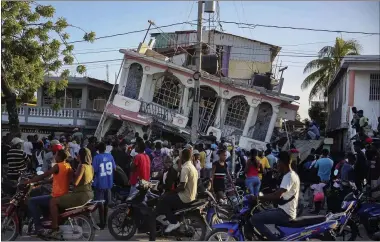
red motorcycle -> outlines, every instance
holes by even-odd
[[[97,209],[98,205],[105,201],[89,201],[84,205],[67,209],[60,211],[59,220],[59,225],[60,233],[55,237],[44,235],[45,233],[35,235],[33,219],[28,214],[27,200],[32,190],[41,185],[41,182],[32,184],[18,186],[17,191],[10,201],[2,200],[2,205],[1,210],[2,214],[1,233],[2,241],[15,241],[19,235],[22,236],[23,234],[34,235],[43,240],[76,240],[93,241],[95,236],[95,229],[99,229],[96,224],[91,214]],[[51,220],[49,214],[44,214],[42,221],[42,225],[45,230],[51,229]],[[22,174],[18,182],[31,176],[30,174]],[[49,212],[49,207],[43,210]]]

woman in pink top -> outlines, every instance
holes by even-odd
[[[255,148],[250,151],[250,157],[247,162],[245,169],[246,178],[245,183],[246,187],[249,189],[250,193],[258,197],[260,189],[261,183],[261,182],[259,178],[259,172],[263,170],[262,164],[256,159],[258,152]]]

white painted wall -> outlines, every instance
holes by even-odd
[[[354,102],[355,108],[356,106],[358,110],[363,110],[364,112],[364,116],[365,116],[370,119],[370,120],[371,125],[374,121],[377,126],[377,119],[380,115],[380,100],[376,101],[370,101],[369,99],[370,85],[370,74],[375,72],[373,71],[360,71],[356,70],[355,73],[355,91]]]
[[[118,106],[116,107],[122,108],[129,111],[135,112],[139,112],[140,106],[141,106],[141,102],[118,94],[116,94],[113,101],[113,105]]]

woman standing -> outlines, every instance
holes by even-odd
[[[255,148],[250,151],[250,157],[247,162],[245,169],[246,178],[245,183],[246,186],[252,195],[258,196],[259,194],[261,183],[259,176],[259,173],[261,173],[263,169],[262,163],[257,159],[258,152]]]
[[[225,179],[226,175],[227,177],[231,183],[233,183],[232,179],[228,171],[226,162],[227,156],[227,150],[223,149],[218,150],[219,161],[213,163],[212,168],[212,172],[211,179],[212,189],[215,193],[218,201],[225,198]]]

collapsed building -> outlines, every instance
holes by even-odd
[[[211,132],[219,139],[223,137],[229,138],[233,136],[240,146],[246,149],[256,148],[264,150],[266,143],[271,141],[274,128],[279,125],[279,119],[294,120],[299,106],[291,103],[300,98],[281,93],[282,83],[271,75],[272,63],[281,48],[276,46],[213,30],[205,32],[204,37],[213,41],[204,45],[204,53],[200,83],[199,135],[205,135]],[[119,50],[124,57],[117,93],[112,96],[95,133],[99,137],[103,137],[112,130],[120,134],[147,133],[152,136],[169,139],[175,142],[185,141],[190,138],[192,118],[192,105],[194,97],[194,82],[193,77],[195,65],[194,44],[191,40],[196,39],[196,33],[191,31],[186,32],[174,32],[169,38],[159,34],[151,34],[157,39],[151,40],[149,44],[141,43],[137,50]],[[249,58],[241,55],[239,51],[250,53]],[[261,54],[255,56],[255,51]]]

